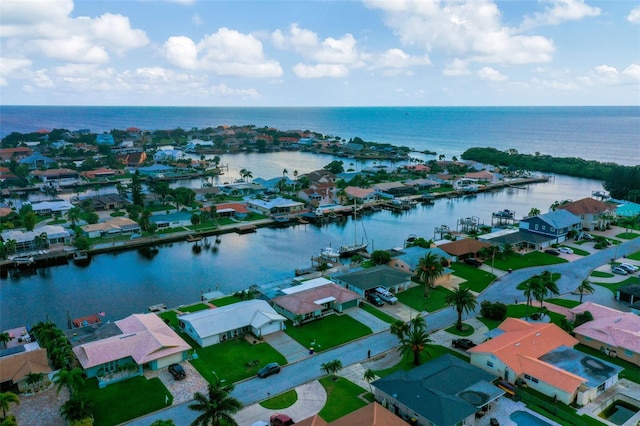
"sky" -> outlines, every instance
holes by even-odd
[[[514,0],[510,1],[472,0],[327,0],[263,1],[170,0],[1,0],[0,5],[0,105],[231,106],[451,106],[640,105],[640,4],[634,0]]]

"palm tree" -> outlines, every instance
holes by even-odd
[[[0,333],[0,347],[2,347],[2,349],[6,349],[6,347],[8,342],[11,341],[11,335],[7,332],[2,332],[4,333]]]
[[[57,385],[57,393],[59,393],[63,387],[67,387],[69,390],[71,396],[75,395],[84,384],[85,380],[83,376],[83,372],[81,368],[76,367],[72,369],[64,368],[60,370],[53,376],[53,380]]]
[[[462,328],[462,316],[463,312],[468,313],[472,312],[477,306],[476,296],[472,294],[469,288],[463,287],[459,287],[445,297],[445,302],[446,304],[456,309],[457,313],[457,319],[456,328],[460,331]]]
[[[409,329],[409,323],[405,322],[401,320],[395,320],[390,326],[390,333],[396,335],[401,340]]]
[[[373,370],[369,368],[364,372],[363,379],[368,383],[370,387],[370,391],[372,392],[371,383],[373,381],[376,379],[376,375],[374,371]]]
[[[579,298],[579,302],[581,305],[584,293],[588,292],[590,294],[594,292],[595,290],[591,283],[591,282],[586,279],[584,279],[578,287],[577,290],[578,290],[580,295]]]
[[[282,173],[284,178],[285,177],[289,174],[287,173],[289,173],[287,169],[285,168]]]
[[[420,317],[417,318],[410,321],[411,325],[408,330],[400,340],[400,345],[398,349],[403,355],[411,353],[413,354],[413,363],[417,366],[421,364],[421,352],[430,341],[429,334],[425,331],[424,318]],[[416,319],[418,318],[422,318],[422,321]]]
[[[219,426],[223,425],[230,426],[237,426],[237,423],[232,416],[242,408],[242,403],[229,395],[234,389],[234,385],[222,385],[218,383],[208,385],[208,395],[198,392],[194,393],[194,403],[187,406],[192,410],[202,413],[190,424],[193,426]]]
[[[438,256],[433,253],[429,253],[419,260],[418,271],[418,279],[422,280],[425,284],[424,297],[429,297],[429,288],[433,286],[436,279],[442,276],[444,269]]]
[[[529,307],[530,307],[535,294],[539,293],[540,284],[541,286],[541,282],[536,276],[524,282],[522,287],[524,295],[526,299],[526,316],[529,317]]]
[[[18,426],[17,420],[15,416],[16,415],[8,415],[7,417],[3,418],[0,422],[0,426]]]
[[[92,418],[94,405],[92,401],[83,395],[74,395],[60,407],[60,414],[69,424],[89,418]]]
[[[66,214],[67,220],[71,222],[71,224],[72,228],[76,226],[76,224],[80,219],[81,214],[81,210],[76,207],[72,207],[74,208],[69,209]]]
[[[334,359],[334,360],[326,362],[321,364],[321,370],[327,374],[332,375],[334,375],[333,381],[338,380],[336,379],[335,374],[343,368],[343,366],[340,360],[338,359]]]
[[[2,392],[0,395],[0,406],[2,410],[2,417],[3,419],[7,418],[7,414],[10,408],[10,404],[14,404],[19,405],[20,401],[18,397],[15,393],[11,392]]]
[[[539,298],[537,296],[536,299],[540,301],[540,310],[542,311],[544,300],[548,294],[557,295],[559,294],[559,290],[557,285],[553,279],[550,271],[544,271],[540,276],[542,284],[542,288],[538,294]]]
[[[529,211],[528,215],[529,217],[536,216],[540,215],[541,213],[540,209],[534,207]]]
[[[31,388],[35,387],[35,385],[39,385],[44,379],[44,374],[42,373],[38,373],[30,372],[25,376],[25,380],[28,386]]]

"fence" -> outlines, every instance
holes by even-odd
[[[529,404],[537,406],[545,412],[554,416],[573,426],[588,426],[588,424],[579,418],[577,414],[566,411],[558,407],[558,405],[544,400],[519,388],[517,390],[517,395],[525,404],[529,405]]]

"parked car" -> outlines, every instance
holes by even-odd
[[[634,272],[638,271],[640,268],[635,265],[628,263],[621,263],[619,266],[629,271]]]
[[[374,305],[379,307],[384,305],[384,301],[375,293],[370,291],[367,295],[367,300]]]
[[[266,365],[258,371],[257,376],[261,378],[265,378],[274,374],[276,374],[280,372],[280,366],[277,362],[273,362]]]
[[[548,249],[544,250],[544,253],[550,254],[556,256],[557,256],[561,253],[558,250],[549,248],[551,249]]]
[[[289,416],[285,414],[275,414],[270,417],[270,426],[287,426],[294,425],[295,423],[290,416]]]
[[[397,303],[398,301],[397,297],[395,297],[392,293],[385,289],[381,287],[376,287],[375,292],[379,298],[388,303],[393,305]]]
[[[186,373],[183,367],[179,364],[171,364],[168,368],[168,370],[175,380],[181,380],[185,378],[186,378]]]
[[[573,254],[574,253],[572,249],[568,247],[559,247],[557,250],[561,253],[569,254]]]
[[[452,346],[463,350],[467,350],[476,346],[475,342],[474,344],[470,339],[462,338],[458,338],[460,339],[454,339],[452,342]]]
[[[613,267],[611,271],[613,272],[611,273],[622,275],[627,275],[628,273],[626,270],[618,266],[617,267]]]
[[[617,266],[623,269],[629,274],[635,273],[638,269],[638,268],[633,265],[625,263],[621,263],[621,264]]]
[[[483,263],[483,262],[475,258],[466,258],[465,260],[464,258],[464,263],[476,267],[480,267]]]

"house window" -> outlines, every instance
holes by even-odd
[[[542,225],[542,229],[543,231],[546,230],[546,225]]]
[[[554,227],[550,227],[550,231],[552,232],[556,232],[556,229]]]
[[[533,377],[531,377],[531,381],[534,383],[538,383],[539,382],[537,378]]]
[[[633,352],[631,350],[625,349],[624,352],[625,356],[629,357],[633,357]]]
[[[524,377],[526,380],[531,380],[531,376],[530,376],[527,374],[525,374]]]
[[[493,362],[489,361],[487,361],[486,364],[487,366],[492,367],[494,366]]]
[[[590,337],[585,336],[584,338],[585,342],[588,342],[592,340],[592,338]]]
[[[538,224],[535,224],[535,228],[533,229],[538,230],[539,226]]]

